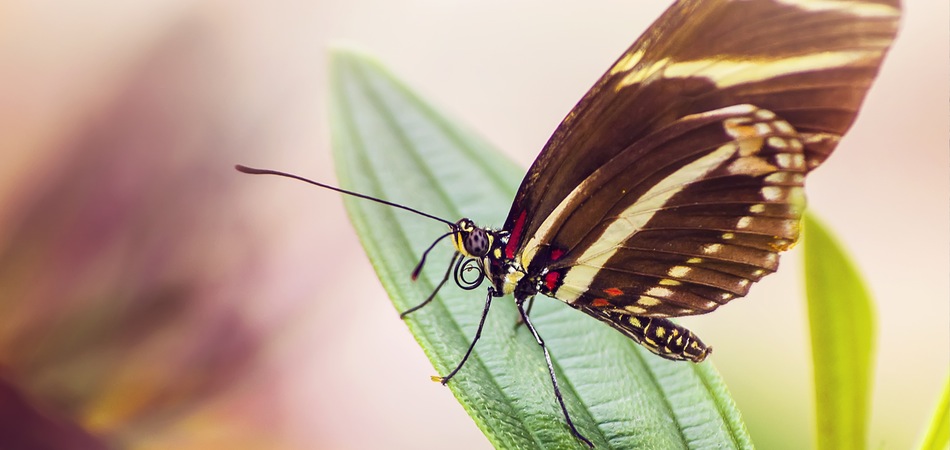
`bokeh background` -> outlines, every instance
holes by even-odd
[[[340,40],[373,52],[408,83],[526,167],[573,104],[663,9],[667,1],[329,0],[222,1],[2,0],[0,4],[0,448],[22,448],[29,443],[55,448],[136,448],[483,449],[488,443],[446,389],[428,381],[433,370],[384,295],[343,212],[340,196],[288,181],[239,175],[233,163],[267,166],[333,182],[327,122],[327,47]],[[917,440],[950,368],[950,162],[948,122],[950,32],[948,2],[907,0],[903,29],[855,127],[832,158],[809,178],[810,205],[838,234],[866,275],[878,305],[878,348],[870,447],[907,448]],[[687,323],[717,349],[714,358],[760,448],[809,448],[813,431],[809,349],[797,249],[783,259],[784,269],[714,315],[689,319]]]

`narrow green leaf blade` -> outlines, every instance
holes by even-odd
[[[948,377],[930,424],[919,449],[924,450],[944,450],[950,447],[950,377]]]
[[[807,213],[804,220],[806,235],[804,242],[804,256],[808,312],[811,335],[815,388],[818,449],[866,449],[867,426],[870,413],[870,391],[873,376],[874,318],[872,300],[856,268],[830,233],[815,217]]]
[[[343,187],[411,206],[453,221],[465,215],[481,225],[501,225],[524,172],[491,147],[436,111],[371,59],[353,51],[337,50],[331,56],[331,131],[338,176]],[[652,355],[609,327],[552,299],[538,297],[531,317],[552,353],[566,402],[577,427],[600,448],[707,449],[752,448],[750,438],[724,385],[711,364],[672,363]],[[571,435],[557,406],[541,351],[525,327],[515,327],[517,310],[509,297],[494,300],[482,336],[470,360],[448,386],[495,447],[511,449],[584,447]],[[403,311],[425,299],[441,279],[452,251],[447,242],[435,248],[420,279],[413,283],[408,276],[423,251],[446,227],[426,218],[359,199],[346,199],[347,210],[371,261],[398,311]],[[450,281],[431,304],[407,317],[406,323],[439,374],[446,374],[459,362],[472,339],[484,306],[486,290],[462,291]]]

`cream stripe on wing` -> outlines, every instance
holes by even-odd
[[[777,2],[812,12],[831,12],[850,14],[859,17],[882,18],[898,18],[900,14],[900,9],[889,5],[856,1],[845,1],[837,0],[833,1],[825,0],[777,0]]]
[[[630,72],[614,89],[618,91],[628,86],[639,84],[659,73],[662,78],[678,78],[703,77],[719,88],[723,88],[761,81],[795,73],[805,73],[854,66],[873,66],[878,65],[882,50],[891,42],[885,39],[878,42],[867,41],[868,49],[827,52],[771,58],[741,59],[727,59],[722,57],[675,62],[667,58],[658,61],[650,67]]]
[[[545,219],[525,245],[519,261],[523,267],[528,267],[539,249],[542,242],[546,242],[550,240],[549,234],[553,232],[552,228],[565,211],[568,206],[573,204],[576,199],[586,197],[590,191],[589,184],[593,175],[572,190]],[[683,171],[695,171],[702,163],[707,158],[729,146],[735,146],[734,151],[739,150],[735,143],[730,143],[682,168],[645,194],[638,202],[648,199],[648,196],[665,195],[669,198],[683,188],[672,183],[665,183]],[[695,120],[704,117],[712,117],[721,116],[723,120],[733,117],[748,115],[758,110],[754,105],[743,104],[730,106],[715,110],[682,117],[679,121]],[[712,166],[709,170],[716,168]],[[683,177],[688,181],[688,177]],[[666,193],[670,189],[674,190]]]
[[[645,226],[655,214],[667,201],[694,181],[701,179],[734,156],[738,149],[736,142],[730,142],[689,164],[684,166],[655,185],[632,205],[625,210],[611,223],[600,237],[578,257],[578,265],[573,266],[567,273],[556,297],[570,304],[587,291],[593,278],[600,269],[618,250],[620,246]]]

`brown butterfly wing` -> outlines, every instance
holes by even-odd
[[[778,253],[795,243],[804,201],[802,190],[805,175],[825,160],[852,123],[896,33],[900,11],[898,1],[689,0],[677,2],[667,10],[591,89],[559,126],[523,180],[504,227],[512,233],[506,252],[520,257],[530,276],[544,276],[541,290],[575,306],[656,317],[703,313],[747,293],[751,284],[777,268]]]

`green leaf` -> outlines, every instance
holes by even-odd
[[[873,373],[874,319],[872,300],[856,268],[827,229],[810,214],[806,214],[804,220],[806,235],[804,242],[804,255],[807,299],[814,368],[818,449],[866,449],[867,427],[870,412],[870,397]]]
[[[331,56],[331,133],[339,180],[346,188],[418,208],[453,221],[465,216],[482,225],[501,226],[524,171],[464,128],[449,121],[370,58],[350,50],[336,50]],[[752,448],[750,438],[722,381],[711,364],[676,363],[658,358],[607,326],[553,299],[538,297],[531,316],[552,354],[566,403],[578,428],[600,448],[703,449]],[[516,327],[517,310],[511,297],[496,299],[472,357],[448,386],[494,447],[510,449],[585,447],[572,436],[557,405],[541,350],[524,327]],[[436,221],[363,200],[347,197],[346,207],[371,261],[398,311],[403,311],[425,299],[441,279],[453,249],[444,241],[429,255],[427,268],[416,282],[410,281],[410,272],[429,243],[448,229]],[[446,374],[459,362],[474,335],[483,307],[487,290],[463,291],[450,281],[431,304],[407,317],[407,325],[439,374]]]
[[[939,400],[931,422],[920,447],[921,450],[944,450],[950,447],[950,377],[948,377],[941,396]]]

